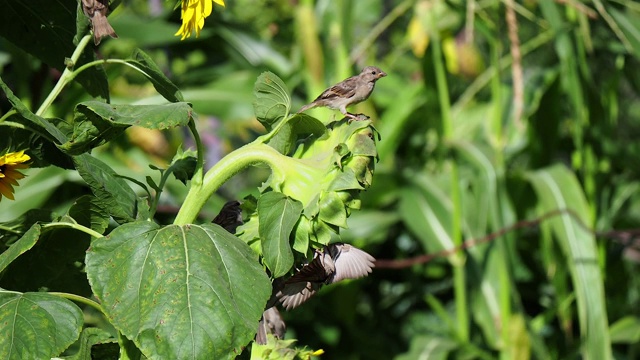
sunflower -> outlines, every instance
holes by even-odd
[[[182,0],[181,9],[181,13],[182,25],[175,35],[177,36],[181,36],[181,41],[190,36],[195,29],[196,37],[199,37],[200,32],[204,25],[204,19],[211,14],[214,2],[222,6],[225,6],[224,0]]]
[[[25,175],[16,170],[20,169],[24,169],[28,168],[28,164],[24,164],[31,159],[28,155],[24,154],[24,151],[8,153],[0,157],[0,202],[3,196],[8,198],[14,201],[13,193],[14,191],[13,186],[17,186],[19,185],[17,180],[24,178]]]

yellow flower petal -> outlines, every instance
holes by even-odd
[[[17,151],[19,152],[8,153],[0,157],[0,201],[3,196],[14,201],[13,193],[14,191],[13,186],[19,186],[18,181],[26,176],[25,175],[16,170],[28,168],[28,164],[24,164],[31,159],[28,155],[24,154],[24,151]]]
[[[225,7],[224,0],[182,0],[181,13],[182,24],[179,30],[173,35],[181,36],[181,41],[190,36],[195,31],[197,37],[199,37],[201,31],[204,26],[205,20],[212,12],[214,2]]]
[[[10,184],[7,184],[1,181],[0,182],[0,196],[0,200],[2,197],[3,196],[11,200],[14,200],[13,193],[14,190]]]

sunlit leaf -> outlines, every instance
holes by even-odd
[[[569,209],[574,215],[566,213],[545,222],[543,226],[549,226],[565,256],[571,275],[576,298],[580,331],[585,341],[582,351],[585,356],[590,358],[605,359],[610,358],[610,342],[608,334],[608,323],[604,295],[603,283],[594,236],[583,224],[589,224],[589,207],[581,187],[574,174],[561,164],[552,167],[535,171],[528,173],[528,178],[534,189],[539,201],[538,210],[543,213],[561,209]]]
[[[255,99],[253,103],[255,115],[262,125],[269,131],[278,122],[288,114],[291,106],[291,101],[288,88],[280,78],[271,72],[264,72],[257,78],[254,88],[254,95]]]

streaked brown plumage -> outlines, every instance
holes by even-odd
[[[366,66],[360,74],[349,78],[327,89],[311,103],[302,107],[297,113],[300,113],[315,107],[322,106],[338,110],[344,115],[354,120],[358,120],[357,116],[348,112],[346,107],[365,101],[371,94],[374,89],[376,81],[381,78],[388,75],[376,66]]]
[[[304,266],[295,274],[285,282],[283,287],[276,295],[280,303],[288,310],[292,309],[303,303],[316,293],[324,284],[331,284],[346,279],[355,279],[366,276],[372,271],[375,259],[367,253],[348,244],[340,243],[334,243],[328,245],[324,250],[316,252],[313,260],[308,264]]]
[[[214,218],[212,222],[219,225],[232,234],[235,234],[237,227],[243,224],[242,213],[241,205],[239,201],[233,200],[224,204],[218,215]]]
[[[272,334],[278,339],[283,339],[286,329],[286,325],[282,317],[276,307],[271,307],[266,310],[263,313],[262,319],[260,320],[257,333],[255,339],[256,343],[261,344],[267,344],[267,334]]]
[[[110,36],[113,38],[119,38],[109,23],[107,19],[108,6],[109,0],[81,0],[83,13],[88,17],[91,22],[92,26],[95,44],[98,45],[103,37]]]

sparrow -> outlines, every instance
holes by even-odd
[[[286,281],[280,290],[276,293],[276,297],[285,309],[290,310],[302,304],[318,291],[324,284],[328,285],[346,279],[356,279],[366,276],[372,272],[375,259],[367,253],[351,245],[343,243],[334,243],[327,246],[322,250],[317,250],[312,261],[303,267]]]
[[[110,36],[113,38],[119,38],[107,20],[108,4],[109,0],[81,0],[83,13],[88,17],[91,22],[93,31],[95,45],[98,45],[103,37]]]
[[[311,103],[302,107],[298,112],[300,113],[315,107],[322,106],[338,110],[344,115],[354,120],[359,120],[356,115],[347,112],[346,107],[365,101],[371,94],[374,89],[376,81],[381,78],[388,75],[376,66],[366,66],[360,74],[349,78],[327,89],[321,94]]]
[[[235,200],[231,200],[224,204],[218,215],[214,218],[212,222],[219,225],[232,234],[235,234],[236,230],[238,226],[243,224],[242,211],[240,202]]]
[[[270,307],[265,310],[259,323],[258,330],[255,339],[256,343],[261,344],[267,344],[267,334],[272,334],[278,339],[283,339],[285,334],[286,329],[286,325],[280,313],[276,307]]]

